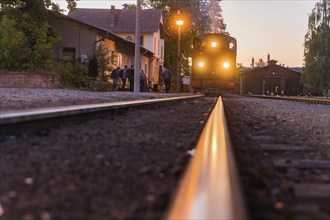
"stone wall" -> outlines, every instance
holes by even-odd
[[[55,73],[47,73],[49,72],[43,73],[21,72],[0,71],[0,87],[5,88],[3,87],[26,88],[58,88],[60,83],[59,80],[59,75]]]

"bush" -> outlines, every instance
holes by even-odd
[[[52,66],[52,55],[51,50],[54,43],[58,41],[58,37],[52,28],[46,23],[42,23],[40,24],[34,23],[28,15],[24,14],[21,19],[26,22],[25,26],[19,19],[20,17],[11,18],[7,16],[0,16],[0,65],[0,69],[9,70],[21,70],[25,71],[36,70],[49,70]]]
[[[61,74],[61,83],[65,86],[77,88],[85,88],[89,87],[89,83],[93,78],[88,75],[88,68],[87,66],[76,61],[76,62],[68,60],[64,60],[66,61],[61,62],[59,66],[58,70]]]
[[[100,79],[100,80],[105,82],[109,80],[108,79],[109,77],[105,73],[111,71],[111,68],[108,67],[110,63],[110,60],[109,51],[102,41],[99,45],[97,48],[96,52],[96,56],[98,64],[97,66],[98,70],[98,75]]]

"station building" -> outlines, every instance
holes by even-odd
[[[70,11],[68,15],[58,14],[60,13],[49,12],[48,22],[60,36],[60,41],[53,47],[53,52],[55,60],[62,60],[67,57],[71,57],[74,60],[91,60],[96,54],[97,48],[102,45],[106,48],[107,54],[110,59],[109,67],[113,69],[117,67],[124,68],[125,64],[129,66],[134,65],[135,57],[135,28],[136,10],[124,9],[117,9],[113,6],[109,9],[91,9],[77,8],[73,11]],[[157,9],[150,9],[146,10],[141,10],[141,25],[140,48],[140,63],[141,69],[144,69],[147,74],[148,78],[154,86],[159,84],[159,71],[164,59],[164,53],[165,43],[164,39],[165,35],[163,21],[162,11]]]
[[[152,84],[159,84],[159,71],[162,64],[161,61],[164,60],[165,42],[165,35],[162,11],[159,9],[146,9],[141,11],[140,20],[140,29],[141,33],[140,40],[141,50],[140,48],[141,56],[141,61],[140,66],[146,73],[148,77],[152,82]],[[128,46],[130,41],[135,46],[135,41],[136,9],[116,9],[114,5],[109,9],[76,8],[75,10],[68,12],[68,17],[74,20],[91,26],[95,28],[99,29],[120,37],[125,40]],[[126,64],[129,66],[134,63],[135,50],[129,50],[130,48],[125,47],[122,51],[113,50],[113,51],[118,61],[115,65],[122,67]],[[127,51],[131,51],[131,53],[127,53]]]
[[[301,93],[303,87],[300,81],[301,77],[301,73],[292,69],[281,66],[276,64],[278,62],[275,60],[268,60],[267,66],[261,67],[253,67],[250,69],[243,71],[239,74],[240,82],[240,93],[241,95],[250,93],[258,95],[276,95],[276,94],[280,95],[282,91],[284,95],[296,96]]]

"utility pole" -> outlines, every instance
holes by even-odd
[[[141,11],[141,9],[140,0],[137,0],[136,17],[135,39],[135,52],[134,71],[134,93],[136,93],[140,92],[140,59],[141,61],[140,56],[141,56],[140,51],[140,35],[141,37],[140,28],[140,21],[141,15],[140,17]]]
[[[178,26],[178,40],[177,57],[177,66],[176,83],[176,92],[178,93],[180,92],[180,88],[181,82],[180,82],[181,64],[181,54],[180,50],[181,32],[181,27],[184,23],[184,22],[180,17],[180,11],[178,11],[178,16],[176,22],[176,23]]]
[[[176,88],[176,92],[179,93],[180,91],[180,81],[181,65],[180,46],[181,36],[181,27],[179,24],[178,29],[178,40],[177,57],[177,72],[176,79],[177,83]]]

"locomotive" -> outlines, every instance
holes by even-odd
[[[202,92],[212,94],[214,93],[219,94],[225,91],[229,91],[234,89],[235,85],[236,62],[237,48],[237,42],[235,38],[226,34],[218,33],[208,33],[197,36],[193,39],[192,60],[191,89],[192,88],[194,92]]]

